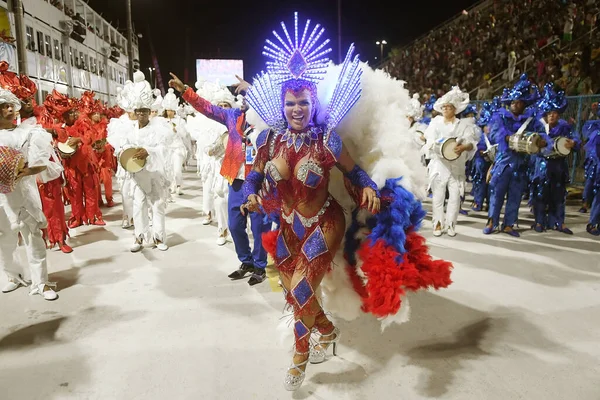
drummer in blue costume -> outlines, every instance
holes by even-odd
[[[518,220],[518,214],[524,189],[527,184],[527,163],[525,155],[514,150],[509,147],[509,140],[516,132],[541,132],[545,129],[535,117],[535,109],[527,107],[535,103],[539,98],[539,92],[536,86],[530,83],[526,74],[523,74],[513,89],[505,89],[501,99],[502,103],[510,104],[510,109],[500,109],[492,118],[490,130],[492,142],[498,144],[498,150],[491,174],[490,189],[490,207],[488,215],[488,221],[483,231],[484,234],[491,234],[499,227],[501,210],[506,197],[506,207],[504,221],[501,231],[517,238],[520,234],[513,229]],[[546,144],[540,141],[539,145],[543,147]]]
[[[533,229],[537,232],[542,232],[546,229],[552,229],[568,234],[574,234],[571,230],[565,226],[566,187],[569,182],[569,168],[566,158],[571,150],[578,150],[580,144],[575,136],[571,125],[559,116],[567,109],[567,101],[564,92],[555,92],[552,84],[547,84],[544,89],[544,95],[538,103],[538,116],[545,129],[542,135],[547,143],[546,147],[538,154],[532,156],[532,194],[531,198],[535,219]]]
[[[600,119],[593,122],[595,123],[588,124],[589,139],[585,146],[586,153],[587,157],[586,162],[586,187],[590,187],[586,200],[591,202],[590,217],[587,227],[587,232],[595,236],[600,236],[600,195],[597,194],[600,190],[600,161],[599,157],[600,151]]]
[[[476,123],[482,130],[482,134],[477,146],[477,151],[474,157],[471,170],[473,203],[471,207],[473,211],[478,211],[487,210],[489,203],[489,187],[487,179],[488,172],[495,157],[495,149],[489,137],[489,123],[493,114],[497,109],[494,103],[485,102],[483,105]]]
[[[592,140],[600,133],[600,119],[586,121],[582,130],[583,136],[589,145],[584,145],[585,153],[584,169],[585,183],[583,194],[582,208],[578,211],[582,213],[587,213],[593,202],[597,191],[595,188],[595,184],[597,176],[598,160],[598,156],[596,152],[595,146],[591,145]],[[597,108],[598,116],[600,116],[600,108]]]

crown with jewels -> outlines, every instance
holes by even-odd
[[[278,44],[271,40],[267,39],[263,54],[270,59],[267,63],[267,72],[263,72],[255,78],[252,86],[246,95],[248,103],[268,125],[274,128],[285,128],[285,123],[282,113],[282,105],[281,87],[282,83],[291,80],[302,80],[317,84],[325,78],[329,68],[330,60],[327,55],[332,49],[325,47],[330,43],[330,39],[320,40],[325,30],[319,23],[311,28],[311,19],[307,20],[300,36],[298,13],[294,12],[294,33],[293,40],[284,22],[280,23],[283,34],[279,34],[274,29],[273,34]],[[359,64],[358,56],[352,57],[355,45],[351,45],[345,59],[333,93],[328,105],[325,121],[328,128],[332,129],[337,126],[346,114],[359,99],[361,94],[361,87],[360,80],[362,73]]]

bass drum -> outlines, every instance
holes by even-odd
[[[540,147],[539,143],[541,139],[541,137],[538,133],[534,132],[524,132],[520,134],[513,134],[511,137],[510,135],[508,144],[511,149],[515,151],[520,153],[531,154],[536,154],[540,152]]]

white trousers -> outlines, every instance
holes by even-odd
[[[136,239],[142,237],[145,241],[150,242],[156,239],[164,243],[166,240],[165,217],[166,207],[166,200],[162,198],[152,201],[140,187],[136,184],[133,194],[133,209],[134,231]],[[152,226],[150,226],[150,214],[152,217]]]
[[[202,192],[203,200],[203,206],[202,204],[203,211],[207,216],[210,212],[214,216],[215,207],[214,196],[212,185],[212,179],[207,179],[203,184]]]
[[[228,189],[226,189],[223,197],[215,194],[214,199],[214,203],[215,217],[217,221],[219,237],[228,227]]]
[[[123,220],[130,220],[133,216],[133,199],[131,195],[132,191],[132,185],[134,185],[133,179],[129,175],[124,178],[120,189],[121,193],[122,200],[123,206]]]
[[[2,268],[9,278],[17,278],[20,274],[26,281],[30,279],[34,288],[42,284],[48,283],[48,277],[46,255],[46,246],[42,234],[39,223],[28,214],[24,217],[25,212],[22,212],[21,219],[23,227],[18,231],[13,231],[4,211],[0,209],[0,263]],[[24,241],[29,267],[29,271],[25,271],[23,267],[15,259],[17,248],[19,231]]]
[[[175,151],[172,155],[173,166],[175,175],[175,181],[173,187],[181,186],[183,182],[183,164],[185,160],[184,155],[177,151]]]
[[[431,181],[433,217],[432,219],[434,230],[438,223],[442,224],[442,228],[455,225],[458,218],[460,207],[460,181],[451,175],[445,180],[438,175]],[[445,219],[444,216],[444,205],[446,194],[446,190],[448,190],[449,195]]]

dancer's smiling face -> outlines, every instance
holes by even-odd
[[[284,113],[289,126],[291,129],[300,131],[306,128],[310,124],[313,114],[314,105],[312,101],[311,93],[307,88],[298,92],[294,92],[290,90],[287,91],[284,98]]]

